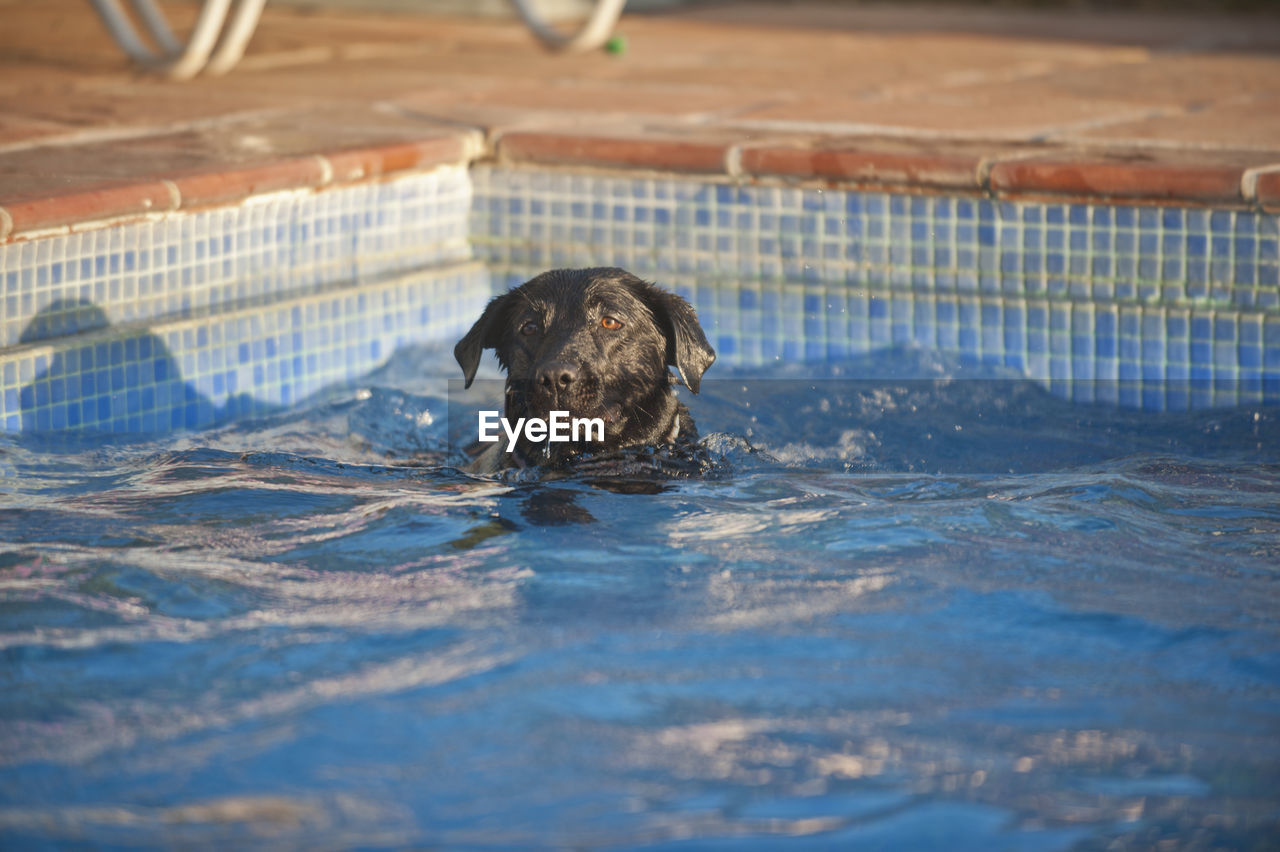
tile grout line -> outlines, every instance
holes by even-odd
[[[1044,155],[1045,151],[1037,149],[1023,151],[989,155],[981,157],[975,169],[975,184],[983,192],[989,194],[995,194],[990,183],[991,172],[997,165],[1025,160]]]
[[[469,169],[477,162],[496,160],[498,138],[490,138],[489,132],[484,129],[471,126],[462,131],[462,164]]]
[[[182,198],[180,189],[175,182],[169,179],[162,179],[161,182],[169,194],[170,200],[170,210],[176,211],[182,209]]]
[[[317,188],[327,187],[334,182],[334,169],[331,160],[326,156],[322,154],[316,154],[312,156],[319,166],[321,171],[319,184]]]
[[[729,145],[726,149],[723,162],[723,167],[725,172],[729,177],[737,179],[744,176],[742,165],[742,160],[744,143],[737,142]]]
[[[1280,163],[1273,164],[1245,169],[1241,177],[1240,190],[1243,201],[1256,207],[1261,205],[1261,200],[1257,197],[1259,177],[1264,174],[1280,173]]]

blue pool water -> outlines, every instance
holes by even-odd
[[[1000,371],[904,345],[823,363],[712,369],[691,406],[710,447],[727,458],[727,475],[666,483],[653,494],[616,493],[579,480],[506,483],[472,479],[449,467],[459,413],[449,346],[402,346],[381,369],[293,404],[199,432],[113,438],[32,432],[0,436],[0,765],[0,845],[5,848],[878,849],[999,850],[1276,848],[1280,824],[1280,409],[1258,405],[1163,413],[1076,402]]]

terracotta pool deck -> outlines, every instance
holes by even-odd
[[[976,10],[961,7],[725,4],[622,18],[625,53],[548,54],[518,22],[426,16],[359,15],[269,7],[244,62],[228,76],[172,84],[133,72],[83,0],[0,1],[0,242],[171,210],[225,204],[261,192],[345,184],[445,163],[480,161],[683,172],[743,181],[770,180],[876,187],[904,191],[1280,209],[1280,18]]]

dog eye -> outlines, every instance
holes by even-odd
[[[604,316],[601,321],[602,327],[609,330],[617,330],[623,328],[623,323],[611,316]]]
[[[527,321],[520,326],[519,331],[521,334],[527,336],[535,334],[540,329],[537,323],[533,321]]]

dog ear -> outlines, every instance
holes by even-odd
[[[455,345],[454,352],[455,358],[463,370],[465,381],[464,388],[469,388],[473,382],[484,349],[489,348],[497,349],[501,345],[502,329],[506,323],[506,315],[510,304],[511,292],[491,299],[480,317],[464,337]]]
[[[686,386],[694,393],[699,391],[701,376],[716,360],[716,353],[707,340],[693,308],[680,296],[652,285],[644,284],[643,299],[654,314],[667,339],[666,363],[670,366],[675,366]]]

